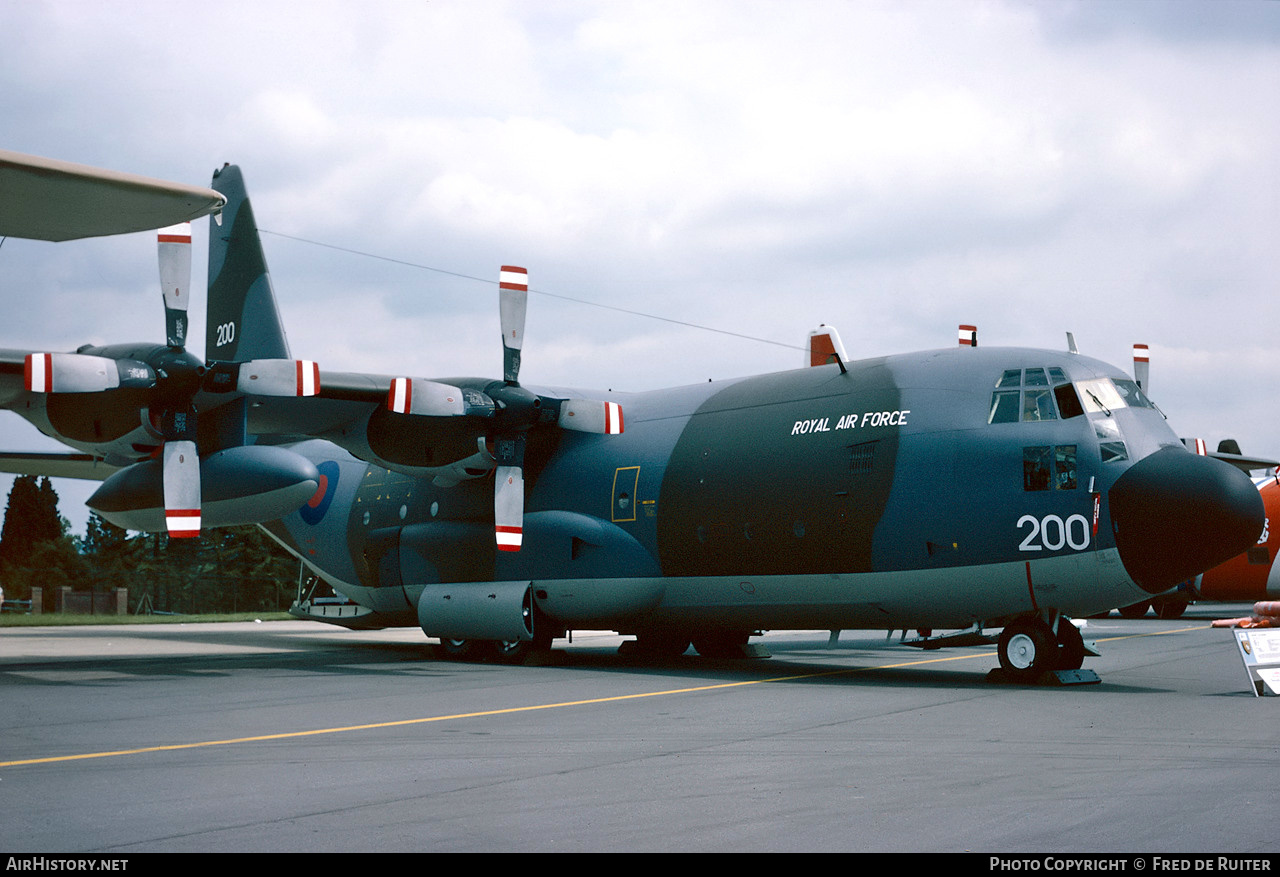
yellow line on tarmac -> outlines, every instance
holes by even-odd
[[[0,761],[0,768],[26,765],[45,764],[160,752],[176,751],[254,742],[289,739],[387,728],[589,705],[691,693],[770,683],[795,681],[820,677],[899,668],[990,656],[990,651],[978,655],[970,654],[918,660],[868,667],[851,668],[735,682],[720,683],[700,686],[555,703],[534,705],[329,728],[215,740],[9,761]]]
[[[1186,627],[1178,629],[1132,634],[1121,635],[1097,639],[1095,642],[1111,642],[1134,638],[1140,638],[1204,630],[1212,629],[1212,625],[1198,625],[1193,627]]]
[[[356,725],[188,743],[10,761],[0,761],[0,768],[27,765],[55,763],[158,752],[175,751],[262,741],[278,740],[388,728],[589,705],[708,691],[770,683],[786,682],[823,677],[941,663],[990,656],[996,652],[985,651],[980,653],[931,658],[866,667],[849,668],[768,678],[571,701]],[[1098,641],[1116,641],[1125,639],[1187,632],[1209,628],[1204,625],[1171,630],[1111,637]]]

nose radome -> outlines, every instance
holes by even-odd
[[[1241,553],[1254,544],[1263,530],[1264,512],[1262,499],[1250,479],[1235,467],[1211,458],[1195,455],[1179,447],[1166,447],[1133,464],[1114,484],[1107,495],[1117,548],[1126,570],[1137,584],[1150,593],[1162,592]]]

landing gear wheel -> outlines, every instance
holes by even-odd
[[[1125,607],[1118,608],[1118,611],[1121,617],[1130,620],[1141,618],[1145,616],[1150,605],[1148,601],[1145,601]]]
[[[522,663],[533,654],[550,651],[552,637],[536,634],[532,640],[488,641],[486,643],[495,659],[501,663],[514,664]]]
[[[1076,670],[1081,668],[1086,654],[1083,638],[1078,628],[1064,617],[1059,619],[1057,638],[1058,654],[1057,667],[1050,669]]]
[[[447,658],[453,660],[472,660],[479,657],[482,643],[479,641],[459,639],[449,639],[441,638],[440,649]]]
[[[1158,618],[1165,620],[1175,620],[1182,617],[1190,602],[1182,597],[1165,597],[1152,600],[1152,606]]]
[[[700,634],[693,639],[693,646],[700,656],[712,658],[734,658],[743,657],[742,647],[748,644],[750,634],[746,632],[728,631],[715,631],[708,633]]]
[[[1020,682],[1032,682],[1044,671],[1058,668],[1058,646],[1054,641],[1048,628],[1037,619],[1033,621],[1017,621],[1004,628],[999,640],[998,652],[1000,665],[1011,677]]]

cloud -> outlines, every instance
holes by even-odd
[[[549,383],[653,387],[795,366],[797,345],[818,321],[838,325],[850,350],[871,356],[953,343],[956,323],[978,321],[985,343],[1060,346],[1070,329],[1087,351],[1126,366],[1132,340],[1171,347],[1167,387],[1188,430],[1235,420],[1252,450],[1280,452],[1280,422],[1255,400],[1275,395],[1275,370],[1265,367],[1276,304],[1280,123],[1271,104],[1280,81],[1280,3],[1024,3],[975,2],[808,2],[803,12],[776,2],[310,3],[304,16],[284,3],[226,3],[207,9],[166,4],[8,4],[0,8],[0,32],[12,35],[0,73],[0,124],[10,148],[198,183],[225,160],[243,166],[262,228],[268,255],[293,349],[334,368],[436,375],[497,371],[492,279],[500,263],[527,264],[535,289],[670,318],[666,322],[534,295],[525,368]],[[7,301],[2,346],[56,345],[160,336],[153,245],[143,236],[53,246],[10,241],[0,248],[0,295]],[[483,279],[475,281],[294,241],[297,237]],[[1259,351],[1243,395],[1235,351]],[[765,344],[680,326],[689,322],[776,342]]]

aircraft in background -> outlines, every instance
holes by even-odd
[[[1275,562],[1280,550],[1280,531],[1271,527],[1270,522],[1273,518],[1280,520],[1280,473],[1274,461],[1243,456],[1235,440],[1227,439],[1219,443],[1215,458],[1232,462],[1244,471],[1255,473],[1266,469],[1264,474],[1254,474],[1253,481],[1264,504],[1264,528],[1256,543],[1237,556],[1181,584],[1174,591],[1118,609],[1120,616],[1131,619],[1143,617],[1150,608],[1161,619],[1180,618],[1191,603],[1248,601],[1252,602],[1280,599],[1280,571],[1275,570]],[[1183,439],[1185,444],[1199,454],[1210,456],[1202,439]]]
[[[1031,349],[943,349],[850,362],[836,338],[826,365],[645,393],[587,392],[519,383],[528,283],[524,269],[504,266],[498,276],[503,377],[422,378],[330,372],[291,357],[240,170],[228,165],[216,173],[212,187],[226,196],[222,226],[211,233],[206,358],[187,352],[184,326],[190,239],[179,228],[159,236],[167,343],[83,347],[75,353],[0,350],[0,403],[81,453],[59,457],[6,454],[6,471],[58,470],[104,480],[88,505],[118,526],[183,536],[205,527],[256,522],[356,607],[338,614],[304,600],[295,614],[353,626],[418,625],[451,655],[523,655],[574,629],[610,629],[637,636],[633,649],[652,655],[743,655],[753,633],[765,629],[960,629],[932,641],[943,646],[1000,627],[999,662],[1016,679],[1080,667],[1087,650],[1071,618],[1159,593],[1253,545],[1262,527],[1262,503],[1250,480],[1229,465],[1188,453],[1147,398],[1122,371],[1082,355]]]

